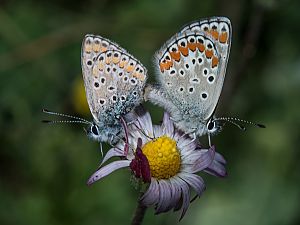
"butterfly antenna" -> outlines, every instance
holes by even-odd
[[[75,120],[42,120],[43,123],[53,124],[60,123],[80,123],[85,124],[89,124],[91,123],[87,121]]]
[[[47,109],[43,109],[43,113],[46,113],[52,115],[58,116],[65,117],[73,119],[77,120],[75,121],[81,121],[86,123],[87,124],[91,124],[91,122],[79,117],[75,116],[73,116],[66,114],[55,112],[53,112]],[[79,123],[81,122],[77,122]]]
[[[238,122],[244,123],[247,124],[253,125],[259,128],[265,128],[265,125],[256,123],[249,121],[233,117],[223,117],[215,119],[217,120],[226,121],[231,123],[238,127],[238,128],[242,130],[246,130],[247,129],[243,126],[237,123]]]
[[[241,122],[247,124],[253,125],[259,128],[266,128],[266,126],[262,124],[255,123],[250,121],[245,120],[233,117],[227,117],[227,119],[231,120],[229,121],[234,121]]]

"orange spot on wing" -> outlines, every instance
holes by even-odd
[[[119,64],[119,67],[122,68],[123,68],[127,65],[128,61],[125,61],[121,60]]]
[[[93,68],[92,72],[93,76],[97,77],[98,72],[97,67],[93,67]]]
[[[106,57],[105,62],[108,66],[111,62],[112,60],[112,57]]]
[[[97,53],[98,52],[99,52],[101,48],[100,44],[94,44],[93,47],[93,51]]]
[[[134,68],[134,66],[132,65],[127,65],[126,70],[128,72],[132,72]]]
[[[178,46],[179,51],[180,51],[183,56],[187,56],[188,54],[188,47],[184,47]]]
[[[210,33],[214,39],[218,40],[219,34],[217,30],[213,29],[212,30],[211,28]]]
[[[187,46],[191,51],[195,51],[197,47],[196,43],[193,43],[189,42],[188,41]]]
[[[91,53],[92,51],[92,45],[90,44],[86,44],[84,47],[84,52],[87,53]]]
[[[211,58],[213,55],[213,50],[207,50],[206,49],[205,54],[207,58]]]
[[[217,57],[213,56],[212,61],[212,68],[216,67],[218,65],[219,61],[219,59]]]
[[[205,46],[203,44],[199,43],[195,44],[197,45],[197,47],[201,53],[202,52],[205,50]]]
[[[173,62],[170,60],[166,62],[167,71],[168,69],[169,71],[170,67],[172,67],[173,66]]]
[[[228,38],[228,33],[226,32],[222,32],[219,37],[219,41],[222,43],[226,43]]]
[[[118,57],[113,57],[112,61],[113,61],[114,64],[116,64],[120,62],[120,58]]]
[[[180,61],[181,56],[179,51],[175,52],[170,52],[171,58],[178,62],[179,61]]]
[[[105,47],[102,45],[101,44],[100,51],[102,52],[107,51],[108,48],[105,46]]]
[[[160,68],[161,72],[164,72],[164,70],[168,69],[168,65],[167,62],[163,63],[162,61],[160,64]]]
[[[106,64],[102,61],[101,60],[98,64],[98,70],[103,71],[105,66],[104,64]]]

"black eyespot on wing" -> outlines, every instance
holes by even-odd
[[[88,60],[87,63],[88,66],[91,66],[92,65],[92,61],[90,60]]]

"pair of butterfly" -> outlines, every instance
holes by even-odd
[[[145,85],[148,77],[146,68],[139,61],[118,45],[100,36],[92,35],[86,35],[83,41],[81,53],[81,59],[83,75],[88,104],[94,120],[92,123],[80,118],[68,116],[80,122],[90,124],[87,132],[88,136],[100,142],[116,143],[126,135],[126,116],[145,99],[162,107],[169,112],[176,127],[188,134],[198,137],[206,134],[210,135],[220,131],[225,121],[232,123],[242,129],[246,129],[236,122],[243,122],[250,123],[260,127],[265,126],[234,118],[215,118],[214,113],[223,85],[231,43],[232,29],[230,19],[223,17],[213,17],[190,23],[185,26],[176,34],[168,40],[155,56],[155,66],[157,70],[158,85]],[[53,112],[45,111],[51,114]]]

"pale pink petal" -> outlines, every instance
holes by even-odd
[[[180,178],[178,177],[174,177],[174,181],[175,179],[177,184],[181,189],[181,202],[180,200],[176,206],[175,205],[174,211],[180,210],[182,207],[182,211],[180,219],[181,220],[185,214],[189,206],[190,200],[190,192],[188,184]]]
[[[196,192],[198,196],[202,196],[201,195],[205,189],[205,187],[204,180],[199,176],[195,174],[185,173],[182,172],[178,174],[179,177],[190,185]]]
[[[89,179],[87,183],[89,185],[90,185],[104,177],[108,175],[114,171],[119,169],[121,168],[128,167],[130,163],[130,161],[128,160],[118,160],[120,161],[115,161],[105,166],[104,166],[95,172]]]
[[[118,156],[124,156],[124,151],[121,149],[122,147],[124,150],[124,146],[123,146],[120,148],[112,148],[106,153],[100,165],[101,166],[108,160],[113,157]]]
[[[155,208],[156,214],[158,214],[164,212],[166,212],[170,203],[171,199],[172,196],[170,183],[162,179],[158,181],[159,187],[159,200],[157,204],[156,209]]]
[[[214,158],[215,154],[215,147],[213,146],[207,150],[200,150],[204,152],[203,153],[200,158],[199,158],[196,160],[192,170],[191,169],[192,173],[196,173],[202,170],[203,170],[209,166],[212,162]]]
[[[212,175],[219,177],[225,177],[227,176],[227,172],[223,164],[220,163],[214,160],[204,171],[209,174]]]
[[[215,155],[215,156],[214,160],[218,161],[220,163],[225,165],[226,164],[226,160],[224,158],[220,153],[216,152]]]
[[[153,125],[154,135],[154,137],[158,138],[159,137],[163,136],[164,134],[162,129],[161,126],[157,125]]]
[[[170,119],[170,115],[166,112],[165,111],[163,119],[162,126],[165,132],[164,133],[170,137],[172,138],[174,135],[174,126],[171,120]]]
[[[156,179],[152,178],[151,177],[151,181],[150,186],[149,186],[147,191],[146,192],[141,198],[142,203],[146,206],[150,206],[156,204],[158,202],[159,198],[159,185]]]
[[[175,207],[180,200],[181,195],[181,191],[180,184],[179,186],[177,181],[176,183],[176,179],[174,179],[173,177],[169,179],[169,181],[171,185],[171,189],[172,197],[169,204],[168,210],[169,210]]]
[[[153,137],[153,130],[151,117],[149,112],[147,110],[147,112],[141,107],[139,107],[137,111],[136,109],[136,113],[137,113],[139,117],[138,117],[136,122],[135,122],[137,126],[145,132],[147,136]]]

